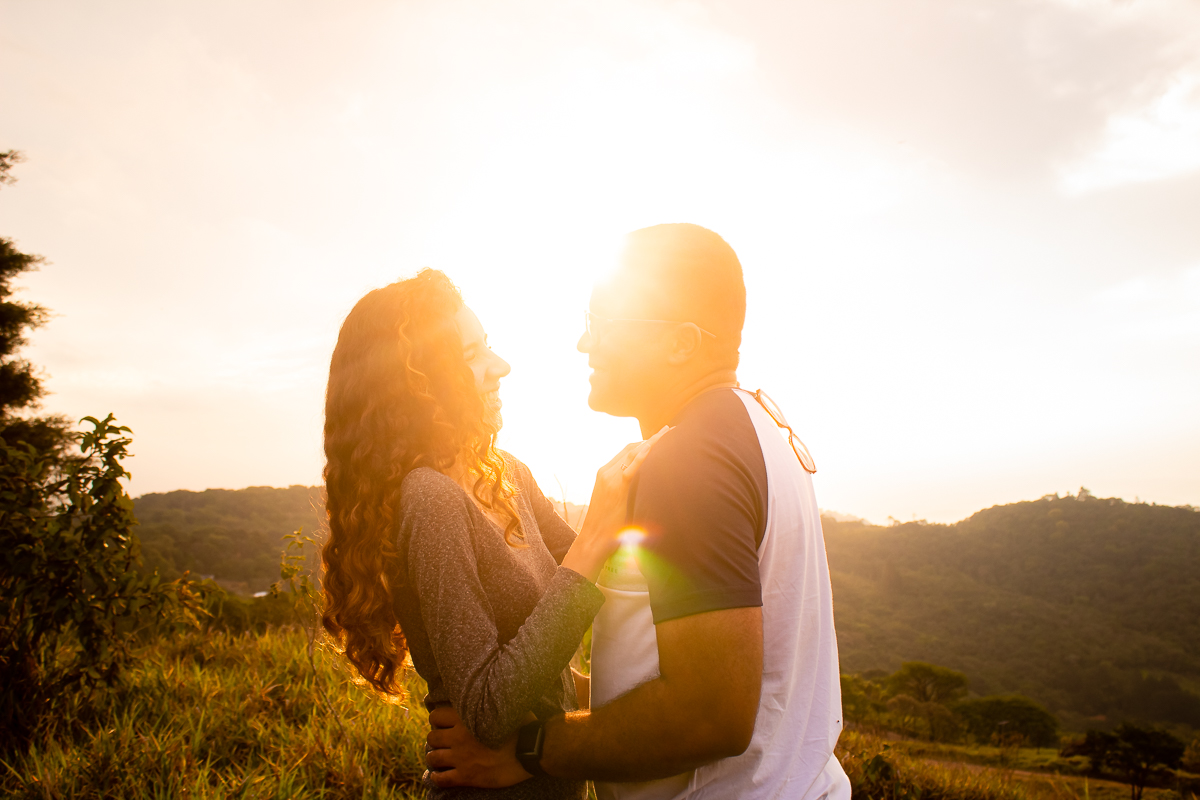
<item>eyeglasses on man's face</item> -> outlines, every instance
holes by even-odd
[[[598,344],[603,337],[615,323],[640,323],[644,324],[693,325],[704,335],[712,336],[715,340],[716,335],[694,323],[676,320],[645,319],[635,318],[606,318],[595,315],[589,311],[585,311],[585,329],[590,341],[593,345]]]
[[[781,409],[762,389],[750,393],[759,403],[778,426],[788,432],[788,440],[790,445],[805,471],[811,474],[816,474],[815,462],[807,448],[786,420]]]

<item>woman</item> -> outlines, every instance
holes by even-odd
[[[498,384],[510,367],[488,347],[482,327],[445,274],[428,268],[413,278],[367,293],[345,319],[331,362],[324,433],[330,537],[323,550],[325,607],[323,622],[362,677],[381,693],[400,694],[398,677],[406,652],[428,685],[427,708],[449,702],[479,741],[497,748],[534,716],[543,719],[579,707],[569,662],[604,598],[593,583],[616,546],[615,536],[624,518],[627,484],[654,440],[628,446],[598,474],[585,524],[579,536],[555,513],[523,463],[493,446],[501,423]],[[439,790],[429,785],[434,797],[585,798],[586,783],[538,776],[503,790]]]

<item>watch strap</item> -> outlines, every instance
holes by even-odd
[[[522,726],[518,732],[516,746],[516,757],[526,771],[532,776],[548,776],[540,764],[543,755],[544,733],[544,725],[540,720]]]

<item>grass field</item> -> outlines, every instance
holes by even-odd
[[[121,689],[89,705],[77,697],[64,704],[38,742],[25,754],[7,757],[0,766],[0,796],[20,798],[418,798],[426,720],[419,702],[425,688],[415,676],[409,678],[411,697],[403,703],[387,703],[353,682],[336,655],[318,648],[310,663],[304,630],[278,627],[264,634],[193,634],[145,646]],[[1129,797],[1128,787],[1074,776],[1027,773],[1058,758],[1052,750],[1001,753],[993,749],[894,741],[862,731],[847,730],[837,752],[854,785],[855,800],[1119,800]],[[1178,793],[1150,789],[1145,800],[1179,798]]]
[[[198,634],[146,647],[121,689],[89,711],[82,702],[70,704],[58,715],[42,741],[23,755],[3,763],[0,796],[24,798],[405,798],[416,797],[426,723],[419,701],[424,692],[418,678],[411,679],[413,714],[402,705],[385,703],[354,683],[331,655],[318,650],[310,666],[304,631],[283,628],[262,635]],[[340,720],[320,704],[321,691],[327,692]]]
[[[1062,759],[1055,750],[1030,748],[1010,749],[898,740],[852,730],[843,732],[838,747],[843,763],[854,784],[856,798],[905,798],[928,800],[943,798],[978,798],[1046,800],[1129,800],[1131,788],[1126,784],[1086,777],[1083,773],[1085,765],[1080,759]],[[1181,794],[1173,789],[1146,788],[1143,800],[1181,800]],[[890,781],[878,779],[879,766],[872,777],[868,765],[877,754],[890,764]]]

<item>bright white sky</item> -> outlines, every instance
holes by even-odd
[[[27,352],[49,375],[47,409],[77,417],[113,412],[135,431],[132,492],[320,482],[322,389],[339,322],[361,294],[429,264],[452,275],[514,371],[502,386],[506,423],[501,442],[530,465],[546,493],[586,502],[595,468],[637,433],[634,422],[603,417],[586,408],[586,358],[574,351],[590,286],[625,231],[657,222],[691,221],[719,231],[742,257],[750,296],[741,381],[772,393],[815,454],[820,505],[873,519],[953,521],[986,506],[1078,489],[1169,504],[1200,504],[1200,6],[1193,2],[867,0],[662,2],[179,2],[69,3],[0,1],[0,147],[25,151],[17,185],[0,190],[0,232],[51,263],[25,280],[23,296],[57,312]]]

